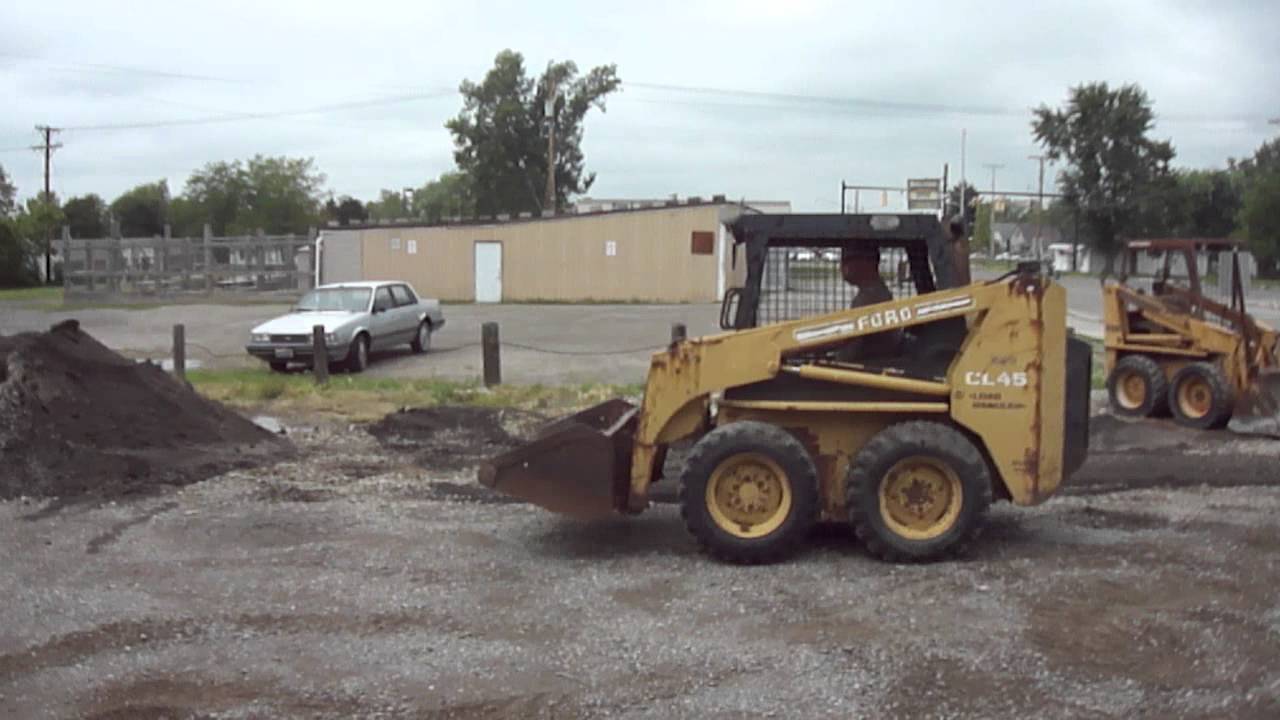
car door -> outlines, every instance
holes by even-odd
[[[373,301],[373,310],[370,323],[373,337],[372,346],[379,349],[384,349],[396,344],[396,338],[395,303],[388,286],[381,286],[376,289]]]
[[[396,312],[397,316],[398,341],[407,343],[413,340],[419,323],[418,312],[418,307],[416,299],[406,286],[402,284],[391,286],[391,291],[397,306]]]

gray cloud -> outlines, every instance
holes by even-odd
[[[599,173],[592,195],[727,194],[792,200],[800,209],[831,210],[837,206],[839,181],[899,185],[909,176],[937,175],[945,161],[959,175],[961,127],[968,131],[966,175],[982,188],[990,183],[981,163],[1003,163],[998,185],[1021,191],[1035,182],[1029,109],[1062,101],[1070,85],[1087,81],[1138,82],[1152,95],[1160,119],[1156,135],[1172,138],[1184,166],[1221,166],[1275,134],[1265,118],[1280,114],[1280,90],[1271,77],[1280,53],[1267,34],[1280,24],[1280,11],[1271,3],[1076,2],[1064,8],[1022,3],[842,3],[822,1],[706,0],[637,4],[368,2],[332,7],[297,1],[166,3],[122,11],[91,1],[22,3],[10,9],[0,35],[0,150],[35,143],[35,123],[74,126],[141,123],[235,113],[270,113],[454,89],[463,77],[478,79],[503,47],[522,51],[533,73],[551,59],[573,59],[583,68],[615,61],[625,82],[758,91],[764,95],[675,91],[633,84],[609,99],[608,111],[588,118],[585,143],[589,168]],[[95,191],[109,198],[137,183],[167,178],[176,193],[190,172],[207,162],[264,153],[314,157],[336,193],[372,198],[378,190],[419,184],[452,167],[452,145],[443,123],[461,107],[453,96],[237,122],[130,130],[66,132],[55,160],[55,186],[63,196]],[[38,154],[6,152],[0,160],[27,195],[41,184]],[[981,109],[981,113],[948,112],[946,108]]]

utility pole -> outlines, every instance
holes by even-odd
[[[1029,155],[1028,159],[1035,160],[1039,162],[1037,202],[1035,246],[1036,260],[1038,261],[1042,259],[1042,219],[1044,209],[1043,205],[1044,183],[1044,168],[1046,159],[1046,155]]]
[[[989,223],[991,226],[991,256],[994,260],[996,254],[994,225],[995,213],[996,171],[1004,167],[1004,164],[984,163],[983,167],[991,170],[991,200],[990,219]]]
[[[962,218],[967,218],[966,211],[965,198],[966,190],[965,186],[966,178],[965,168],[966,150],[966,141],[967,129],[962,128],[961,143],[960,188],[960,195],[959,200],[960,206],[958,210]],[[946,188],[944,188],[944,193],[946,192]]]
[[[37,125],[35,130],[43,135],[43,145],[30,146],[32,150],[43,151],[44,157],[44,188],[43,201],[48,205],[52,205],[51,180],[51,157],[54,150],[62,147],[62,143],[52,143],[54,133],[61,132],[61,129],[49,126]],[[46,227],[45,260],[45,284],[51,283],[52,277],[51,259],[52,227]]]
[[[548,145],[548,162],[546,188],[546,200],[544,208],[556,211],[556,198],[555,175],[556,162],[555,155],[555,108],[558,90],[557,80],[552,78],[544,106],[544,114],[547,123]]]
[[[996,189],[996,171],[1003,168],[1004,164],[984,163],[983,167],[991,170],[991,191],[994,197]]]

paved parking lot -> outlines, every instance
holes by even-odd
[[[713,305],[463,305],[445,305],[446,326],[433,336],[432,352],[425,356],[412,355],[407,348],[374,354],[369,373],[377,377],[436,377],[458,380],[476,379],[481,375],[480,335],[483,322],[499,322],[503,351],[503,381],[518,383],[602,382],[619,383],[641,382],[647,369],[650,354],[668,342],[672,323],[685,323],[691,335],[716,332],[719,308]],[[145,310],[94,309],[65,313],[12,305],[0,307],[0,334],[47,329],[52,324],[74,316],[85,330],[118,352],[134,357],[160,359],[169,357],[173,324],[185,324],[189,359],[207,367],[264,367],[243,353],[250,327],[287,310],[284,305],[177,305]]]
[[[480,328],[484,322],[498,322],[503,346],[503,379],[511,383],[642,382],[652,352],[668,342],[672,323],[685,323],[691,336],[718,332],[719,305],[538,305],[526,304],[492,305],[461,304],[444,306],[448,325],[433,337],[433,352],[424,357],[410,354],[408,348],[374,355],[370,374],[376,377],[436,377],[454,380],[473,380],[481,375]],[[132,357],[168,358],[173,324],[185,324],[189,360],[207,367],[262,367],[242,351],[251,326],[288,310],[285,305],[178,305],[143,310],[91,309],[72,312],[52,312],[18,304],[0,304],[0,334],[44,329],[61,320],[74,316],[88,332],[112,348]],[[1102,330],[1100,289],[1095,277],[1065,277],[1060,280],[1068,289],[1070,326],[1082,334],[1100,337]],[[1260,320],[1280,326],[1280,293],[1254,289],[1251,309]],[[980,271],[979,278],[995,276]]]

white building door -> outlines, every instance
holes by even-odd
[[[475,260],[474,264],[475,272],[475,302],[502,302],[502,245],[498,242],[477,242],[474,246]]]

